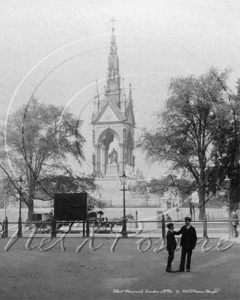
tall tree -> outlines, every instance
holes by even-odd
[[[173,170],[180,170],[186,175],[190,176],[195,181],[198,191],[200,206],[199,218],[201,219],[205,212],[205,197],[209,187],[211,173],[209,171],[213,164],[211,153],[216,135],[221,131],[222,125],[226,120],[226,111],[229,111],[229,107],[224,98],[224,93],[226,86],[226,82],[228,75],[228,70],[221,72],[213,68],[198,78],[191,76],[184,78],[176,78],[172,79],[170,87],[170,96],[165,103],[165,109],[157,114],[157,119],[158,125],[155,132],[144,130],[144,131],[138,142],[138,146],[147,153],[147,157],[153,161],[170,161]]]
[[[51,105],[40,104],[36,99],[31,99],[28,104],[20,108],[9,117],[7,125],[2,133],[1,146],[0,167],[16,191],[20,192],[18,181],[19,176],[22,175],[25,182],[24,188],[23,199],[29,210],[28,218],[31,220],[33,209],[33,199],[52,199],[54,191],[59,184],[62,183],[62,189],[72,188],[75,183],[74,190],[79,189],[83,180],[80,175],[73,178],[73,174],[67,162],[70,157],[74,157],[80,165],[84,158],[82,147],[85,141],[82,135],[80,134],[81,122],[62,107]],[[93,179],[85,180],[85,189],[93,187]]]
[[[211,179],[211,191],[216,192],[217,189],[221,189],[223,186],[223,182],[226,175],[228,175],[230,182],[230,210],[238,208],[240,200],[240,130],[240,79],[237,82],[237,94],[235,95],[227,90],[225,90],[225,95],[228,102],[229,107],[225,111],[225,115],[224,122],[221,123],[221,128],[215,136],[212,153],[213,165],[211,169],[209,170]]]

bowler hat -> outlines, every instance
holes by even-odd
[[[168,223],[167,226],[169,229],[175,224],[172,223]]]
[[[193,220],[189,217],[185,217],[185,221],[190,221]]]

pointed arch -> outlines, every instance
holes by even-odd
[[[120,142],[120,138],[118,134],[115,130],[111,128],[108,128],[105,130],[99,135],[98,142],[100,144],[102,143],[105,138],[107,144],[109,145],[113,140],[115,137],[117,141]],[[106,143],[105,146],[107,146]]]

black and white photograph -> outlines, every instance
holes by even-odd
[[[4,0],[0,0],[0,192],[0,254],[1,276],[0,299],[5,300],[169,300],[236,300],[240,298],[240,238],[239,234],[240,208],[240,2],[235,0]]]

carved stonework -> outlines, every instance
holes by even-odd
[[[107,171],[105,177],[106,178],[117,178],[119,177],[118,172],[118,164],[117,162],[113,162],[113,163],[107,165]]]
[[[93,129],[93,136],[92,134],[93,144],[95,144],[95,131]]]
[[[123,172],[127,163],[128,163],[132,174],[133,170],[133,149],[134,127],[135,125],[132,101],[132,97],[128,99],[125,92],[124,85],[120,77],[119,70],[119,61],[117,52],[116,39],[114,32],[115,28],[112,28],[112,32],[109,57],[105,92],[104,97],[99,103],[95,103],[92,121],[93,128],[92,137],[94,148],[94,156],[92,161],[95,173],[100,178],[111,180],[113,178],[117,179],[119,175]]]
[[[126,139],[126,129],[124,127],[123,132],[123,140],[125,143]]]

